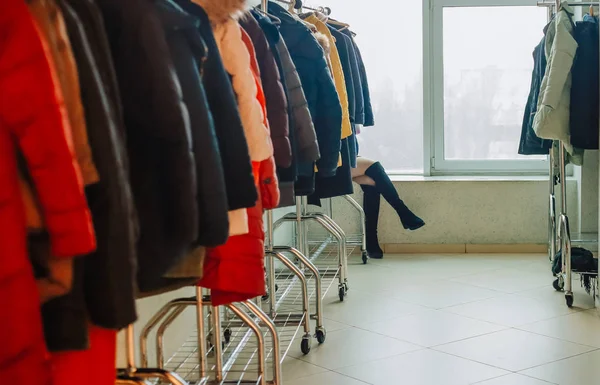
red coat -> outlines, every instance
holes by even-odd
[[[50,371],[41,322],[39,295],[27,254],[26,241],[26,226],[23,202],[20,193],[15,150],[20,149],[27,162],[38,196],[45,224],[51,239],[52,256],[68,258],[89,253],[95,248],[95,241],[89,212],[83,191],[81,175],[74,158],[70,131],[63,102],[45,43],[40,36],[24,0],[3,0],[0,4],[0,86],[0,309],[4,310],[0,322],[0,378],[5,383],[24,385],[46,385],[50,383]]]
[[[255,206],[247,210],[249,233],[230,237],[225,245],[209,250],[205,261],[203,278],[198,285],[211,289],[212,304],[216,306],[228,303],[244,301],[265,294],[264,250],[263,209],[272,209],[277,207],[279,203],[279,193],[275,162],[272,156],[260,162],[253,162],[253,170],[259,194],[259,200]],[[266,118],[266,104],[254,48],[248,35],[242,29],[242,38],[250,54],[252,70],[257,87],[257,98],[261,105],[263,114],[263,124],[268,128],[268,122]]]

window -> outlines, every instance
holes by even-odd
[[[422,174],[424,169],[423,134],[423,119],[422,34],[423,28],[421,7],[415,2],[388,0],[371,0],[367,3],[355,0],[324,0],[319,4],[313,2],[305,2],[312,5],[325,5],[331,7],[335,19],[351,24],[351,29],[357,33],[356,41],[360,48],[368,75],[372,104],[375,116],[375,126],[363,128],[359,137],[360,155],[378,160],[391,172],[404,174],[415,173]]]
[[[432,67],[433,141],[434,172],[503,172],[510,171],[533,172],[547,169],[546,156],[526,157],[517,154],[525,105],[528,97],[533,65],[532,52],[543,36],[543,29],[547,22],[547,10],[531,2],[521,1],[516,5],[506,1],[488,0],[432,0]]]
[[[333,18],[350,24],[362,52],[369,79],[376,126],[364,128],[359,136],[360,155],[380,160],[390,172],[400,174],[483,174],[548,173],[547,156],[521,156],[517,154],[525,106],[528,98],[533,66],[533,50],[543,37],[543,30],[548,21],[547,7],[537,7],[537,0],[422,0],[422,3],[406,0],[324,0],[320,3],[306,1],[307,5],[330,6]]]

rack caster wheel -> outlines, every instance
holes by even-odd
[[[225,329],[224,333],[224,340],[225,344],[229,344],[230,342],[232,333],[230,329]]]
[[[570,308],[573,306],[574,299],[573,294],[569,294],[565,295],[565,298],[567,306]]]
[[[339,289],[339,300],[343,302],[346,295],[346,290],[344,286],[340,286]]]
[[[553,281],[553,286],[555,290],[560,292],[563,291],[564,287],[564,280],[561,278],[557,278],[557,279]]]
[[[367,264],[368,260],[368,255],[367,251],[362,251],[362,258],[363,264]]]
[[[321,327],[316,330],[316,338],[319,344],[323,344],[325,342],[326,338],[326,331],[325,329]]]
[[[304,336],[301,342],[301,350],[304,355],[306,355],[310,353],[311,349],[311,342],[310,337],[308,337]]]

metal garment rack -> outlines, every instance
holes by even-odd
[[[284,216],[274,223],[274,231],[287,221],[295,224],[295,244],[300,253],[306,256],[312,263],[318,267],[319,274],[324,284],[327,288],[322,295],[325,295],[337,277],[338,283],[338,294],[340,301],[344,301],[349,288],[347,274],[347,260],[348,252],[346,236],[342,228],[338,225],[328,216],[322,213],[314,212],[308,212],[307,207],[308,205],[306,197],[296,197],[296,212],[288,214]],[[317,248],[311,249],[308,236],[309,230],[307,224],[310,222],[317,223],[331,235],[324,240],[317,240]],[[322,253],[333,240],[337,241],[337,255],[334,256],[330,253]]]
[[[574,300],[572,281],[573,274],[586,275],[598,278],[597,272],[591,272],[573,271],[571,264],[572,244],[597,243],[597,239],[586,239],[582,236],[579,240],[572,238],[567,210],[567,191],[566,152],[564,144],[560,141],[553,141],[553,147],[550,151],[549,186],[549,218],[548,225],[549,243],[548,252],[550,261],[554,261],[558,248],[561,252],[561,262],[562,270],[553,283],[554,290],[565,292],[565,299],[568,307],[572,307]],[[552,18],[555,12],[560,9],[561,1],[557,0],[553,2],[538,2],[538,6],[548,8],[548,21]],[[579,7],[599,6],[600,2],[569,2],[568,6]],[[561,203],[558,218],[556,211],[556,184],[560,184],[560,193]],[[558,161],[556,157],[556,148],[558,148]],[[594,285],[594,292],[597,286]]]
[[[141,366],[146,368],[149,364],[148,338],[151,331],[158,326],[156,334],[156,363],[159,370],[180,374],[184,385],[215,384],[243,384],[278,385],[282,384],[281,364],[280,339],[280,335],[275,324],[261,308],[250,301],[226,305],[221,307],[211,306],[210,297],[200,287],[196,287],[196,296],[172,300],[161,308],[144,327],[140,335]],[[165,364],[163,343],[166,330],[188,307],[195,307],[197,316],[197,330],[174,355]],[[236,317],[225,317],[222,308]],[[230,331],[229,335],[223,332],[224,326]],[[270,363],[270,371],[267,371],[267,363]],[[162,378],[158,378],[161,384],[165,382]]]

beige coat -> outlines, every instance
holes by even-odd
[[[549,25],[546,34],[546,44],[547,68],[541,85],[537,111],[534,120],[533,127],[537,135],[541,138],[562,141],[568,153],[573,154],[573,149],[570,139],[570,95],[572,79],[571,70],[578,45],[573,36],[573,9],[564,1],[560,11]]]

